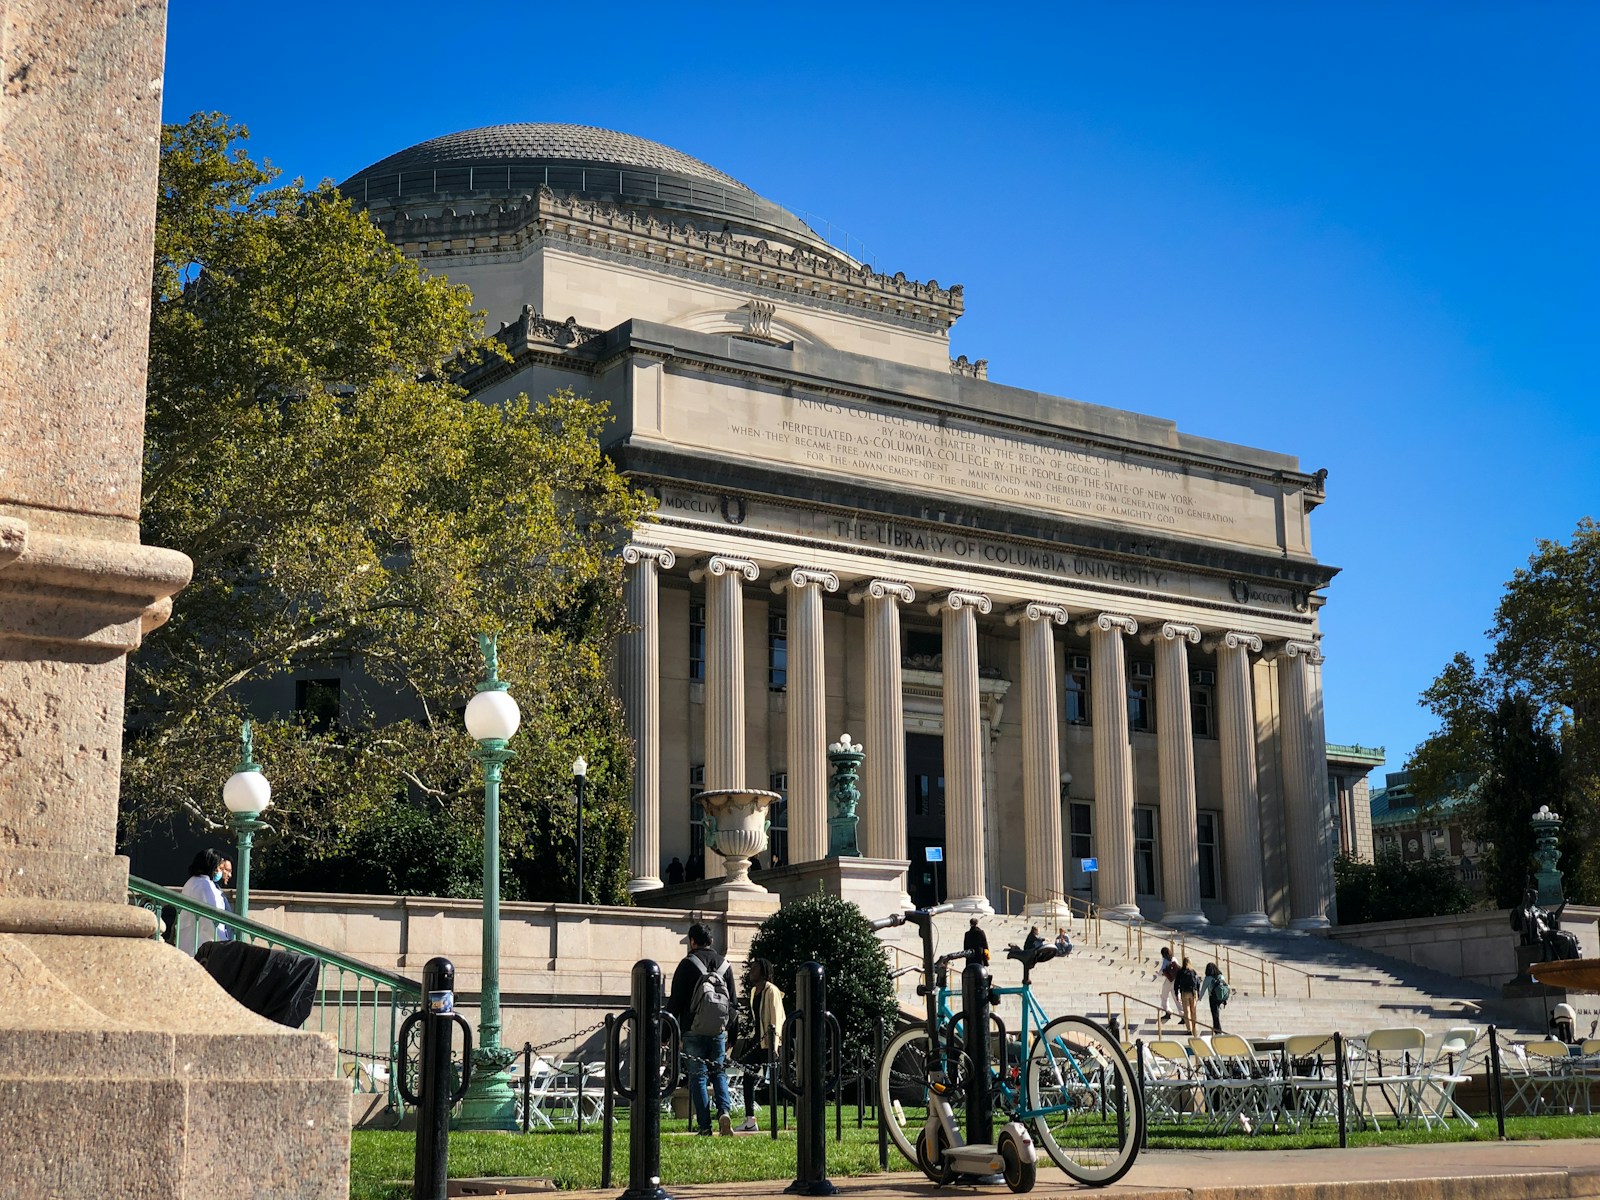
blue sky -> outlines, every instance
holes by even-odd
[[[621,129],[697,155],[789,208],[823,216],[866,246],[878,269],[964,285],[968,311],[952,332],[951,353],[989,359],[992,380],[1175,419],[1186,432],[1297,454],[1305,469],[1329,468],[1328,503],[1312,517],[1317,556],[1342,568],[1323,611],[1328,739],[1387,747],[1392,771],[1433,726],[1416,697],[1456,649],[1480,654],[1503,584],[1543,538],[1564,540],[1599,507],[1600,109],[1593,80],[1600,57],[1600,6],[1593,3],[1121,3],[1037,5],[629,5],[453,8],[435,3],[222,5],[172,0],[165,93],[167,120],[214,108],[251,126],[253,151],[297,176],[339,179],[408,144],[458,129],[519,120],[566,121]]]

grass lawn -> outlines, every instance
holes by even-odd
[[[559,1131],[528,1134],[454,1133],[449,1141],[451,1177],[504,1176],[548,1176],[564,1189],[600,1186],[601,1136],[596,1128],[580,1134]],[[793,1178],[796,1148],[792,1126],[774,1141],[766,1134],[700,1139],[678,1132],[683,1122],[670,1122],[662,1140],[662,1178],[669,1184]],[[411,1133],[370,1130],[351,1133],[351,1200],[410,1200],[415,1142]],[[1152,1149],[1190,1149],[1256,1151],[1337,1146],[1336,1131],[1325,1129],[1300,1134],[1210,1135],[1189,1126],[1152,1126],[1147,1142]],[[865,1175],[878,1171],[876,1130],[871,1124],[858,1131],[847,1108],[843,1142],[827,1142],[829,1176]],[[1393,1129],[1349,1133],[1351,1147],[1496,1139],[1493,1117],[1481,1119],[1476,1132],[1453,1126],[1449,1130]],[[1513,1140],[1600,1137],[1600,1115],[1507,1118],[1507,1137]],[[627,1123],[617,1125],[613,1184],[619,1192],[627,1185]],[[890,1144],[890,1170],[912,1169]]]

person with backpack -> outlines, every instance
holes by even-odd
[[[1221,1033],[1220,1010],[1227,1002],[1231,994],[1231,988],[1214,961],[1206,965],[1204,977],[1200,985],[1198,996],[1208,999],[1211,1013],[1213,1034]]]
[[[1172,947],[1162,946],[1160,953],[1156,977],[1161,980],[1161,990],[1159,1004],[1161,1021],[1175,1014],[1172,1005],[1174,994],[1174,984],[1178,968],[1172,954]]]
[[[667,1009],[677,1020],[682,1031],[682,1051],[688,1062],[691,1102],[698,1135],[712,1135],[708,1074],[716,1106],[718,1129],[723,1136],[732,1136],[730,1095],[724,1064],[728,1027],[736,1004],[732,969],[712,947],[710,933],[698,922],[688,928],[689,951],[674,973]]]
[[[1177,971],[1173,983],[1181,1008],[1182,1017],[1188,1033],[1191,1037],[1197,1034],[1196,1000],[1200,985],[1199,977],[1192,969],[1189,958],[1185,956]]]

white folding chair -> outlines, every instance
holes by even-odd
[[[1479,1030],[1475,1027],[1458,1027],[1447,1030],[1443,1035],[1429,1038],[1425,1062],[1420,1072],[1424,1077],[1419,1089],[1419,1097],[1426,1112],[1430,1112],[1444,1125],[1453,1115],[1475,1129],[1478,1123],[1454,1101],[1454,1092],[1457,1086],[1468,1081],[1464,1068],[1466,1060],[1478,1038]]]
[[[1568,1045],[1560,1041],[1547,1039],[1527,1043],[1522,1047],[1527,1067],[1523,1088],[1518,1089],[1529,1114],[1570,1114],[1578,1109],[1578,1079]]]
[[[533,1060],[527,1083],[527,1092],[525,1101],[523,1080],[513,1076],[512,1085],[516,1100],[515,1118],[520,1129],[523,1122],[526,1104],[527,1122],[530,1128],[541,1126],[546,1129],[554,1128],[548,1108],[549,1094],[557,1073],[554,1065],[540,1056]]]
[[[1419,1118],[1431,1126],[1432,1117],[1422,1099],[1421,1090],[1426,1076],[1421,1070],[1425,1058],[1426,1036],[1419,1027],[1393,1027],[1374,1030],[1364,1038],[1365,1053],[1358,1061],[1361,1115],[1376,1128],[1381,1128],[1374,1097],[1382,1099],[1399,1125]]]
[[[1230,1079],[1238,1081],[1240,1115],[1248,1117],[1256,1130],[1270,1123],[1276,1128],[1282,1110],[1283,1082],[1280,1072],[1281,1060],[1275,1055],[1261,1055],[1241,1036],[1230,1034],[1216,1034],[1211,1039],[1211,1048],[1223,1065]]]
[[[1181,1123],[1205,1117],[1207,1109],[1204,1094],[1204,1080],[1196,1080],[1189,1052],[1180,1042],[1167,1039],[1157,1039],[1145,1044],[1145,1090],[1148,1115],[1151,1119]]]

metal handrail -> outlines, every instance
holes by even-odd
[[[1121,1017],[1120,1028],[1123,1040],[1127,1040],[1129,1003],[1156,1011],[1157,1031],[1164,1034],[1165,1021],[1169,1019],[1182,1023],[1181,1015],[1168,1012],[1158,1004],[1124,992],[1112,990],[1097,993],[1104,1002],[1104,1009],[1108,1017],[1113,1016],[1112,998],[1120,999]]]
[[[401,1021],[421,1003],[421,983],[237,914],[221,912],[174,889],[130,875],[129,884],[130,902],[153,912],[160,920],[162,908],[169,907],[227,926],[235,940],[246,940],[313,957],[321,965],[316,1005],[318,1030],[335,1032],[343,1070],[351,1077],[353,1091],[375,1093],[387,1091],[390,1106],[399,1114],[402,1104],[398,1092],[400,1049],[396,1040]],[[373,1063],[385,1064],[386,1078],[373,1068]],[[384,1010],[388,1014],[387,1031],[381,1029]],[[363,999],[364,983],[370,991],[370,999]],[[346,1033],[352,1034],[354,1045],[346,1045]]]
[[[1042,900],[1059,902],[1065,905],[1069,914],[1067,919],[1069,927],[1079,918],[1085,923],[1085,939],[1098,944],[1100,937],[1100,916],[1098,907],[1089,902],[1060,889],[1048,889]],[[1012,913],[1013,895],[1021,897],[1021,909],[1025,910],[1030,903],[1041,898],[1025,890],[1002,884],[1004,910],[1007,917],[1021,915],[1021,911]]]
[[[1301,976],[1305,982],[1305,998],[1309,999],[1313,997],[1312,974],[1299,968],[1277,962],[1232,946],[1194,937],[1185,930],[1172,929],[1176,958],[1181,962],[1191,944],[1209,947],[1213,958],[1222,960],[1223,973],[1230,983],[1234,982],[1233,962],[1236,958],[1259,977],[1261,995],[1279,996],[1278,973],[1280,968],[1288,974]]]

